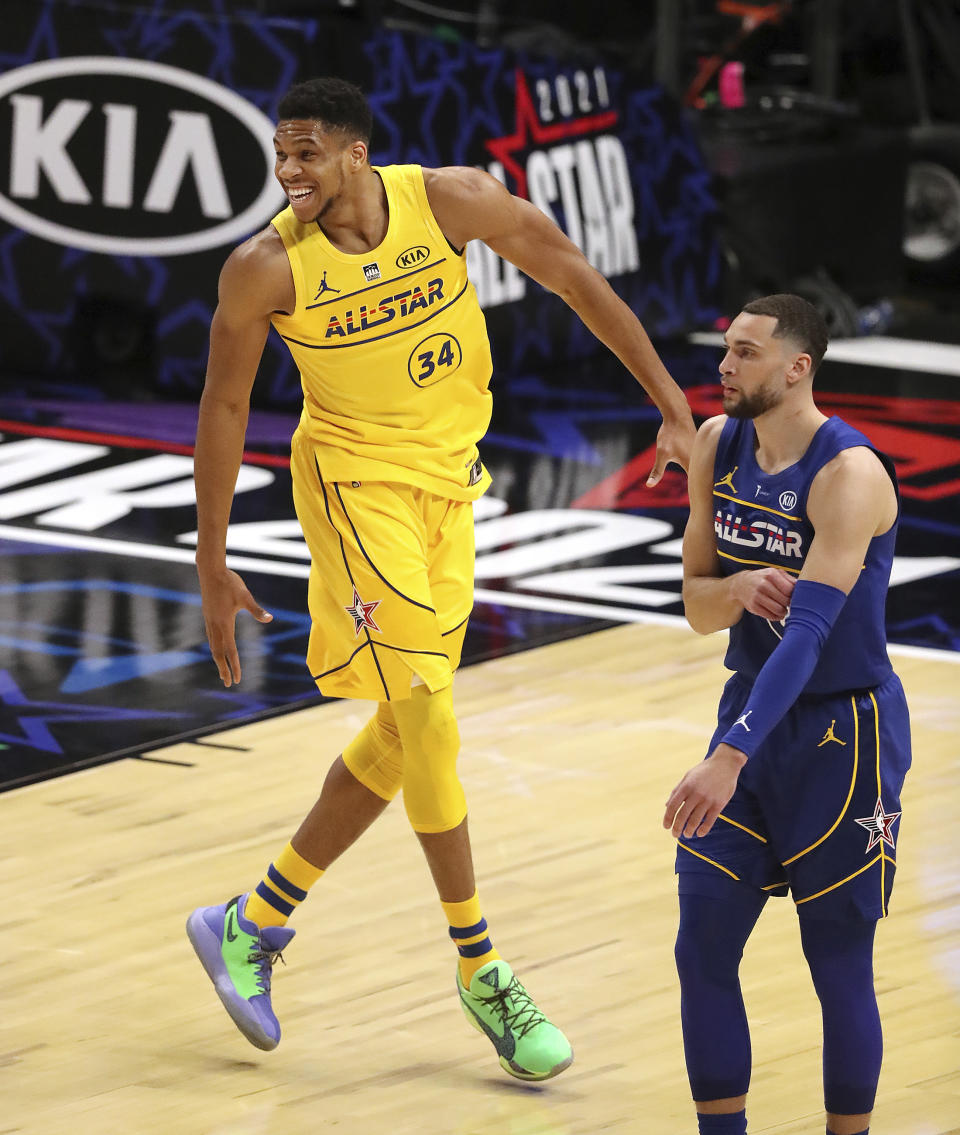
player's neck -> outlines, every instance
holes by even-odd
[[[348,254],[363,254],[377,247],[385,238],[389,224],[389,207],[384,184],[379,174],[367,165],[351,179],[348,192],[342,194],[332,207],[317,221],[325,236],[338,249]]]
[[[810,400],[795,406],[784,402],[754,419],[757,442],[755,456],[757,463],[764,472],[775,474],[791,466],[801,459],[812,441],[815,434],[827,419]]]

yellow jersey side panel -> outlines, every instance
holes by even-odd
[[[330,481],[376,480],[411,484],[454,499],[474,500],[489,486],[489,476],[479,463],[477,443],[488,428],[491,411],[490,381],[492,365],[484,316],[466,271],[466,260],[449,246],[429,208],[421,167],[410,165],[377,168],[386,192],[390,222],[380,246],[359,256],[336,249],[317,224],[302,225],[288,207],[273,222],[284,243],[294,276],[297,302],[293,315],[274,315],[273,322],[297,362],[305,396],[299,430],[312,441],[323,478]]]

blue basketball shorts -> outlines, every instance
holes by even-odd
[[[875,689],[799,699],[741,771],[736,792],[706,837],[678,839],[677,873],[722,873],[774,896],[791,893],[797,907],[810,916],[835,919],[875,919],[886,916],[896,867],[896,848],[901,816],[900,793],[911,759],[909,716],[900,679],[894,674]],[[718,712],[718,724],[707,755],[744,710],[752,684],[735,673],[725,685]]]

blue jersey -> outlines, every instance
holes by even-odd
[[[715,457],[714,510],[717,549],[724,574],[774,565],[797,577],[815,533],[806,511],[808,492],[818,471],[844,449],[863,445],[877,453],[867,437],[836,416],[822,424],[799,462],[774,475],[761,470],[755,458],[756,437],[753,420],[729,419],[723,426]],[[803,694],[823,695],[878,686],[893,672],[886,650],[885,602],[892,564],[897,526],[896,521],[889,531],[871,540],[861,573],[825,643],[814,672],[804,688]],[[730,628],[725,666],[753,680],[782,636],[784,626],[745,611],[740,620]],[[890,460],[877,452],[895,485],[896,480]]]

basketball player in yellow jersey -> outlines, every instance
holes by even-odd
[[[197,435],[198,567],[208,641],[226,687],[242,677],[233,626],[241,608],[269,622],[239,577],[225,566],[226,530],[243,447],[251,387],[271,323],[287,343],[301,372],[305,407],[291,447],[295,504],[312,559],[308,598],[313,625],[307,662],[323,694],[375,700],[377,712],[331,767],[317,802],[259,883],[230,902],[199,908],[188,919],[188,934],[229,1015],[254,1046],[272,1050],[281,1036],[269,995],[272,963],[295,934],[286,921],[328,867],[364,832],[401,788],[407,816],[423,847],[458,954],[457,987],[466,1019],[492,1041],[504,1069],[521,1079],[544,1080],[569,1066],[573,1054],[565,1035],[543,1015],[492,944],[475,885],[463,792],[456,771],[459,742],[451,685],[473,601],[473,502],[490,484],[476,448],[490,421],[490,352],[482,313],[465,269],[464,245],[477,238],[562,298],[634,374],[663,414],[652,484],[672,459],[685,468],[695,431],[685,397],[667,373],[638,320],[551,220],[486,174],[471,168],[372,167],[367,159],[372,115],[360,90],[338,79],[318,79],[297,85],[280,101],[275,173],[290,202],[269,227],[233,251],[222,272]]]

